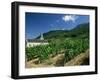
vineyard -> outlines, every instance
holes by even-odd
[[[49,59],[54,57],[58,55],[59,54],[64,54],[64,61],[65,63],[69,61],[75,57],[76,56],[80,54],[80,53],[84,53],[89,47],[89,39],[88,38],[84,39],[70,39],[72,38],[63,40],[56,39],[56,40],[51,42],[47,45],[39,45],[34,47],[26,48],[26,55],[27,61],[31,61],[31,60],[39,58],[38,59],[38,63],[36,64],[45,63],[45,61],[49,60]]]
[[[78,26],[71,30],[55,30],[47,32],[43,34],[44,36],[44,40],[45,38],[48,42],[48,44],[44,45],[39,45],[31,47],[27,47],[25,48],[26,60],[25,58],[26,62],[26,67],[42,67],[47,66],[45,67],[50,66],[62,66],[75,64],[78,65],[76,64],[82,65],[89,64],[89,52],[85,52],[88,51],[89,51],[89,23],[85,23],[83,24],[79,24]],[[39,36],[35,39],[39,39],[41,37]],[[74,62],[79,62],[77,63],[72,63]],[[84,59],[86,58],[86,60],[82,60]],[[88,57],[88,58],[86,57],[87,55]]]

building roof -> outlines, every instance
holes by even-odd
[[[48,41],[46,40],[34,39],[27,39],[27,42],[37,42],[44,43],[48,43]]]

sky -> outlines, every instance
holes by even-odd
[[[83,15],[69,14],[58,14],[44,13],[40,13],[26,12],[25,15],[25,35],[26,39],[33,39],[37,37],[42,33],[42,34],[48,32],[48,31],[57,30],[70,30],[74,28],[78,25],[84,23],[88,23],[89,21],[89,16],[87,15]]]

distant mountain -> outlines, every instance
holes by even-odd
[[[75,27],[74,29],[70,30],[55,30],[47,32],[43,34],[44,38],[45,39],[49,40],[50,39],[58,39],[71,38],[76,38],[74,37],[83,38],[88,38],[89,36],[89,23],[83,23],[85,24],[80,24]],[[35,39],[39,39],[41,37],[39,36]]]
[[[88,32],[89,34],[89,23],[83,23],[85,24],[80,24],[75,27],[75,28],[70,31],[80,33],[84,33]]]
[[[89,37],[89,23],[83,23],[85,24],[80,24],[75,27],[75,28],[70,31],[71,34],[69,35],[73,36],[73,35],[77,37],[86,38],[84,37]]]

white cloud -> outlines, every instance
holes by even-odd
[[[75,22],[75,20],[79,17],[75,15],[66,15],[61,18],[66,22],[70,21]]]

